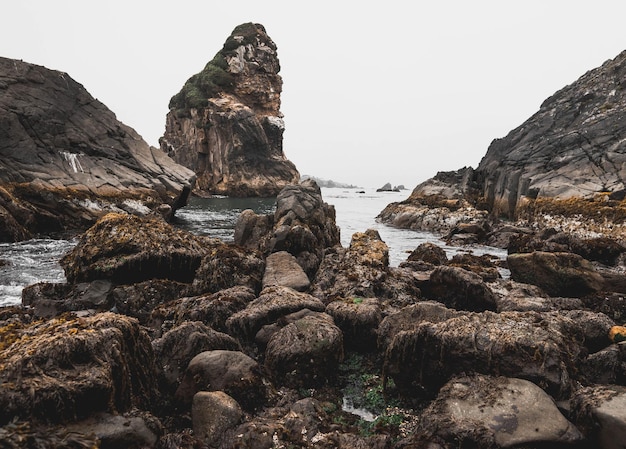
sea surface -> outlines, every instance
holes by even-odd
[[[376,221],[376,216],[390,203],[405,200],[411,191],[389,192],[377,192],[373,189],[322,188],[322,197],[325,202],[334,206],[336,211],[336,223],[340,229],[342,246],[349,246],[352,235],[356,232],[363,232],[369,229],[376,229],[390,248],[390,266],[396,266],[407,258],[410,252],[420,244],[426,242],[436,243],[445,249],[449,257],[460,252],[471,252],[478,255],[488,253],[503,258],[507,256],[505,250],[481,246],[465,247],[463,248],[445,245],[436,234],[393,228]],[[65,277],[59,262],[62,256],[76,245],[78,239],[35,239],[23,242],[8,244],[0,244],[0,306],[14,305],[21,303],[21,292],[24,287],[39,282],[65,282]],[[233,241],[234,226],[239,215],[244,209],[250,209],[260,214],[274,213],[275,205],[275,198],[197,198],[193,197],[186,207],[177,211],[175,225],[196,234],[219,238],[227,242]]]

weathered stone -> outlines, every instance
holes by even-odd
[[[489,311],[480,313],[467,313],[437,323],[422,322],[413,329],[397,333],[388,346],[385,354],[384,371],[392,377],[397,385],[409,394],[419,387],[436,390],[455,374],[469,372],[520,377],[532,381],[560,399],[569,393],[572,381],[571,377],[577,370],[577,365],[583,353],[581,332],[572,321],[555,313],[512,312],[494,313]]]
[[[157,441],[162,429],[158,419],[153,416],[143,416],[131,413],[124,415],[114,415],[101,413],[79,422],[70,424],[67,427],[69,431],[79,434],[88,435],[94,435],[98,438],[100,447],[107,448],[120,448],[153,447]]]
[[[295,167],[284,155],[282,144],[284,124],[280,110],[280,96],[282,89],[282,79],[278,74],[280,66],[277,56],[277,47],[260,24],[246,23],[235,28],[222,49],[205,67],[203,71],[191,77],[179,93],[171,99],[167,116],[165,134],[160,140],[161,148],[179,163],[194,170],[198,174],[197,189],[205,193],[244,197],[257,196],[275,196],[286,185],[298,182],[299,174]]]
[[[116,286],[112,291],[110,295],[115,305],[115,310],[120,313],[137,318],[141,324],[148,324],[153,311],[155,308],[166,302],[171,301],[183,295],[190,286],[187,284],[166,279],[152,279],[146,281],[125,285]]]
[[[480,276],[462,268],[444,266],[446,267],[438,267],[432,272],[425,295],[430,298],[440,301],[450,308],[461,310],[475,311],[492,310],[496,310],[496,297],[493,292]]]
[[[243,416],[243,412],[237,401],[225,393],[220,391],[210,391],[212,392],[201,391],[194,395],[192,403],[192,418],[194,435],[212,447],[219,443],[226,431],[235,427],[241,420]]]
[[[249,303],[245,309],[232,315],[225,323],[231,334],[250,340],[255,336],[262,326],[273,323],[281,317],[303,309],[308,309],[319,312],[324,311],[325,305],[318,299],[305,293],[298,292],[288,287],[276,286],[264,289],[259,297],[253,301]]]
[[[336,376],[339,362],[343,360],[343,336],[341,331],[334,323],[331,316],[321,313],[308,315],[287,325],[273,335],[269,341],[265,353],[265,365],[275,382],[295,388],[323,386],[330,379]]]
[[[523,282],[539,286],[547,293],[552,296],[579,297],[589,293],[603,290],[603,278],[596,271],[591,264],[580,256],[572,253],[551,253],[539,251],[531,253],[510,254],[507,258],[507,263],[510,270],[512,279],[519,282]]]
[[[577,418],[576,423],[590,441],[594,447],[605,449],[618,449],[622,447],[626,437],[626,388],[615,385],[598,385],[580,389],[576,391],[572,401],[573,416]]]
[[[128,210],[144,214],[166,202],[172,207],[172,212],[184,205],[195,179],[193,172],[176,163],[160,150],[149,146],[134,130],[118,121],[114,114],[67,74],[17,60],[0,58],[0,79],[4,86],[0,102],[0,228],[9,231],[0,233],[0,240],[7,241],[19,240],[36,233],[47,233],[65,229],[84,230],[107,212]]]
[[[263,274],[265,270],[265,262],[258,252],[247,250],[237,245],[229,244],[219,244],[209,250],[195,273],[195,277],[190,293],[196,295],[200,295],[208,293],[213,293],[236,286],[243,286],[251,288],[256,293],[260,292],[262,284]]]
[[[291,288],[298,291],[305,291],[310,287],[310,282],[308,277],[293,255],[285,251],[281,251],[270,254],[266,259],[266,265],[265,272],[263,276],[263,288],[271,286],[283,286]]]
[[[191,360],[201,352],[215,350],[230,350],[234,351],[241,350],[239,343],[229,335],[215,331],[201,322],[195,321],[188,321],[167,332],[160,338],[153,340],[152,344],[156,359],[161,364],[166,381],[171,385],[177,385],[180,381]]]
[[[175,326],[183,324],[187,321],[200,321],[218,331],[226,332],[226,320],[235,313],[245,308],[247,304],[256,298],[254,291],[248,287],[238,286],[222,290],[213,294],[194,297],[186,297],[161,305],[154,310],[148,324],[160,334],[166,332]]]
[[[415,250],[414,249],[407,259],[409,261],[414,261],[421,260],[436,266],[441,265],[446,265],[448,261],[448,258],[445,251],[442,247],[429,242],[420,244]]]
[[[423,412],[420,425],[424,432],[432,434],[450,443],[462,441],[464,445],[475,447],[526,447],[535,444],[562,445],[573,445],[583,441],[583,437],[577,428],[562,415],[551,397],[533,383],[523,379],[476,375],[452,379],[439,392],[437,399]]]
[[[371,352],[376,350],[377,330],[378,326],[382,320],[382,311],[379,302],[376,298],[355,298],[349,301],[335,301],[330,303],[326,308],[326,313],[333,317],[335,323],[341,330],[343,334],[345,348],[353,350]]]
[[[156,383],[157,371],[153,352],[147,335],[134,319],[111,313],[101,313],[92,317],[78,318],[67,315],[52,320],[25,325],[12,324],[1,329],[2,341],[0,349],[0,423],[4,424],[15,418],[58,422],[71,419],[82,419],[95,412],[125,412],[133,406],[148,407],[157,397]]]
[[[144,218],[126,214],[111,213],[102,218],[82,235],[77,245],[61,259],[60,263],[64,269],[68,283],[87,282],[100,279],[107,279],[120,284],[135,283],[150,279],[167,279],[191,283],[203,257],[218,241],[198,236],[173,227],[160,218]]]
[[[299,264],[310,279],[314,276],[324,255],[325,249],[340,246],[340,232],[335,221],[335,211],[334,207],[323,202],[319,186],[312,180],[306,180],[297,185],[289,185],[282,189],[278,195],[273,220],[253,220],[248,213],[235,225],[235,243],[250,249],[257,249],[266,255],[281,251],[286,251],[295,256]],[[261,231],[266,229],[271,221],[272,227],[269,233],[261,236]],[[252,223],[257,223],[261,229],[257,230],[249,228]]]
[[[258,363],[250,357],[239,351],[214,350],[200,353],[193,358],[187,368],[175,395],[178,401],[187,405],[191,405],[193,397],[198,391],[222,391],[231,396],[246,410],[254,410],[264,403],[266,396],[265,388]]]

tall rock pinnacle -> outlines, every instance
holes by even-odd
[[[287,160],[283,152],[282,141],[284,129],[283,115],[280,111],[280,94],[282,90],[282,79],[278,74],[280,67],[275,44],[260,24],[246,23],[236,27],[222,48],[200,73],[193,75],[170,101],[170,110],[167,116],[165,134],[160,140],[161,148],[179,163],[195,171],[197,175],[196,193],[205,195],[216,194],[241,197],[252,196],[275,196],[286,185],[299,182],[299,174],[294,164]]]

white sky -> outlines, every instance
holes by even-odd
[[[386,182],[411,188],[442,170],[455,170],[467,165],[476,167],[493,139],[502,137],[537,111],[545,98],[626,49],[626,4],[623,0],[425,1],[391,0],[371,2],[317,0],[313,3],[282,0],[253,1],[127,0],[90,1],[82,0],[16,0],[3,2],[0,35],[0,56],[19,59],[68,73],[155,147],[163,132],[169,99],[218,52],[235,26],[247,22],[262,23],[277,46],[283,80],[282,109],[285,118],[284,151],[301,173],[367,187],[380,187]]]

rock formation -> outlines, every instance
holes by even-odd
[[[179,93],[172,97],[166,121],[166,132],[160,140],[161,148],[178,162],[194,170],[198,176],[196,187],[199,194],[217,194],[242,197],[251,196],[275,196],[285,185],[297,183],[299,174],[294,165],[284,155],[282,145],[284,127],[283,116],[280,110],[280,94],[282,90],[282,79],[278,74],[280,67],[275,45],[261,24],[246,23],[236,27],[222,48],[201,72],[191,77]]]
[[[459,223],[474,223],[483,219],[487,211],[495,218],[519,219],[539,227],[553,227],[581,236],[611,235],[621,238],[625,236],[622,225],[626,222],[626,209],[622,203],[626,193],[626,95],[623,87],[626,80],[626,51],[588,72],[544,101],[538,112],[503,138],[494,140],[476,170],[467,167],[456,172],[441,173],[419,185],[405,202],[391,205],[382,212],[380,219],[398,226],[445,232]],[[449,215],[444,209],[453,200],[463,203],[460,218],[456,204]],[[580,215],[590,218],[581,222]]]
[[[17,60],[0,58],[0,241],[14,241],[28,238],[34,234],[73,229],[84,230],[107,211],[126,211],[145,214],[165,203],[162,211],[166,216],[184,204],[195,179],[194,173],[177,164],[159,149],[151,147],[132,129],[117,120],[114,114],[67,74]]]

